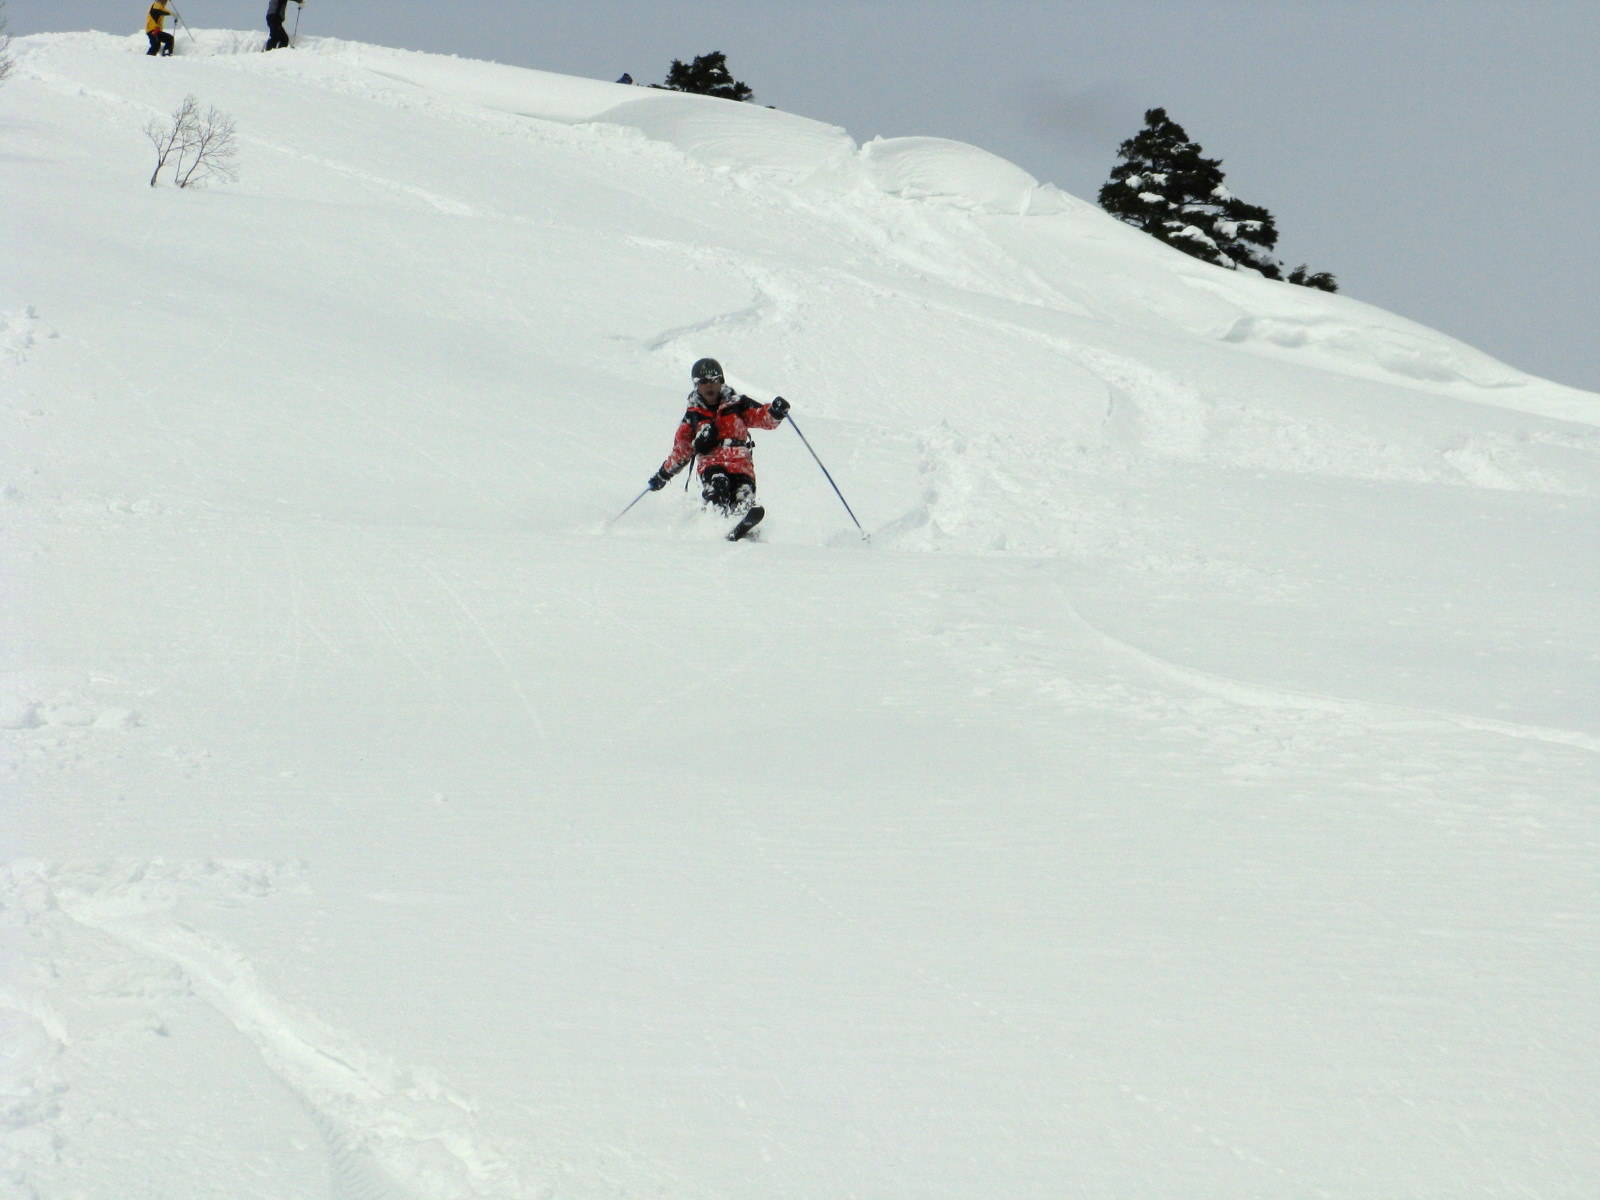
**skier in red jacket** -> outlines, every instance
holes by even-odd
[[[751,429],[775,430],[791,407],[781,395],[765,406],[727,386],[721,365],[715,359],[703,358],[694,363],[691,373],[695,386],[688,398],[688,407],[676,431],[671,452],[647,485],[650,491],[658,491],[692,459],[698,456],[703,501],[727,515],[744,514],[729,538],[736,541],[749,533],[764,518],[764,509],[755,503],[755,478]]]

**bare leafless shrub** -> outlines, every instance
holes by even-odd
[[[201,112],[193,94],[186,97],[167,123],[154,118],[145,128],[145,134],[156,150],[157,160],[149,185],[155,188],[162,171],[171,164],[171,178],[179,188],[198,187],[212,180],[231,182],[237,178],[236,158],[237,154],[236,128],[233,119],[212,106]]]
[[[164,125],[159,119],[153,118],[146,124],[144,132],[155,148],[157,155],[156,165],[149,182],[150,187],[155,187],[161,172],[183,143],[190,135],[198,102],[193,95],[188,95],[172,117],[169,124]]]
[[[4,81],[12,72],[14,65],[14,60],[9,53],[11,37],[8,31],[4,0],[0,0],[0,82]]]
[[[237,179],[237,144],[235,123],[232,118],[213,107],[209,107],[195,126],[194,135],[185,152],[180,155],[174,172],[180,187],[200,186],[213,179],[229,183]]]

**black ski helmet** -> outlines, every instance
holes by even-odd
[[[725,377],[721,364],[716,360],[711,358],[701,358],[695,362],[691,370],[692,380],[697,384],[702,381],[709,380],[717,382],[723,382]]]

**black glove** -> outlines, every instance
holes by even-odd
[[[717,447],[720,440],[715,425],[709,421],[702,424],[697,428],[693,437],[692,445],[696,454],[703,456],[709,454]]]
[[[781,396],[777,396],[769,406],[769,411],[775,421],[780,422],[784,419],[790,410],[791,404]]]
[[[667,483],[669,477],[665,475],[659,470],[653,474],[647,482],[647,489],[653,492],[661,490]]]

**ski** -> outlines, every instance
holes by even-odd
[[[727,535],[727,540],[732,541],[742,540],[751,535],[764,517],[764,508],[760,506],[754,506],[747,512]]]

